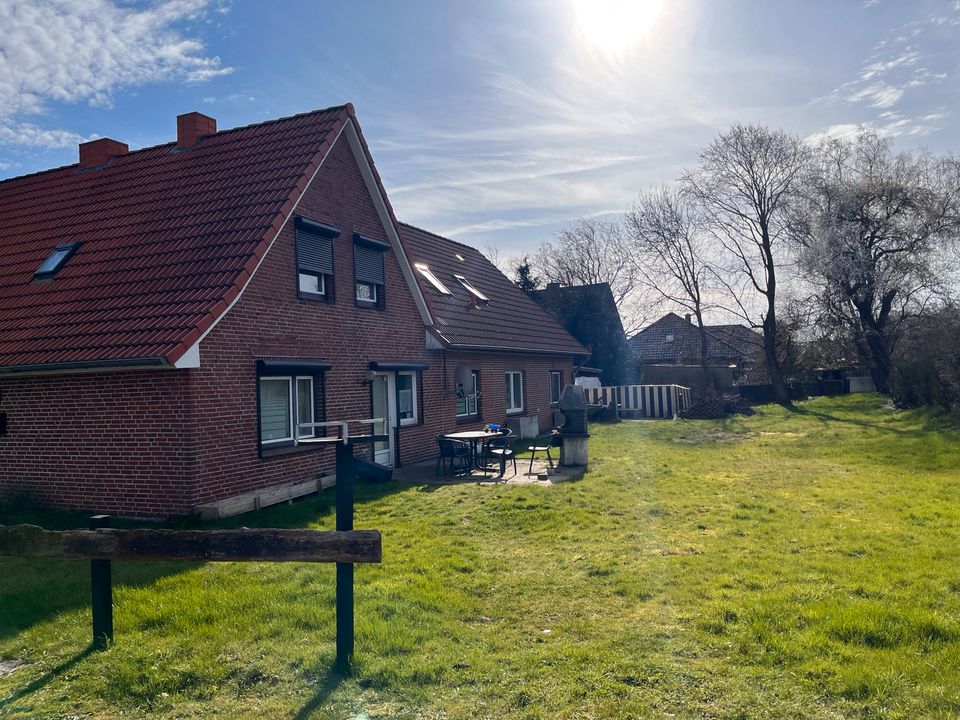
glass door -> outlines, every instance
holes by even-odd
[[[374,462],[389,466],[393,466],[393,427],[395,426],[396,404],[395,382],[393,373],[376,373],[372,382],[372,418],[384,418],[386,421],[372,425],[372,432],[378,435],[387,434],[389,440],[374,442]]]

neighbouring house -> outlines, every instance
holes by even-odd
[[[687,386],[710,384],[720,389],[732,387],[735,380],[746,372],[756,371],[764,366],[762,336],[748,327],[734,324],[705,326],[703,330],[707,341],[707,362],[709,377],[705,379],[701,354],[701,331],[688,314],[685,318],[671,312],[634,335],[629,342],[638,370],[638,382],[642,384],[677,384]]]
[[[300,426],[326,420],[390,417],[389,439],[369,451],[383,464],[409,463],[436,455],[435,434],[521,417],[541,427],[553,422],[553,402],[588,352],[473,249],[397,223],[351,104],[219,132],[214,119],[196,112],[178,116],[176,142],[131,152],[125,144],[107,138],[80,144],[80,163],[0,182],[0,493],[25,493],[48,505],[138,516],[182,515],[210,502],[314,478],[333,467],[333,446],[300,443],[318,431]]]
[[[608,283],[603,283],[575,286],[562,286],[557,283],[549,283],[544,289],[532,291],[529,295],[547,310],[570,334],[591,351],[590,365],[592,370],[599,370],[599,378],[603,384],[609,386],[625,384],[633,375],[633,363],[618,310]]]
[[[540,428],[554,425],[562,388],[574,382],[575,360],[584,361],[590,352],[526,295],[476,249],[401,222],[400,233],[434,322],[428,329],[427,346],[438,354],[441,388],[454,398],[456,423],[470,425],[483,420],[504,420],[524,437],[535,436]]]

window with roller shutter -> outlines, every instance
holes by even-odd
[[[334,276],[333,241],[340,234],[337,229],[323,224],[298,217],[295,223],[296,253],[298,298],[334,302]]]
[[[354,234],[354,263],[355,297],[356,304],[361,307],[383,308],[385,304],[385,280],[384,253],[391,248],[388,243],[370,238],[359,234]]]

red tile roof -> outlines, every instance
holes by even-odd
[[[429,306],[436,330],[444,344],[454,348],[513,349],[524,351],[567,353],[587,356],[591,354],[538,304],[528,297],[475,248],[400,222],[400,236],[411,263],[424,263],[453,295],[443,295],[418,272],[414,272]],[[485,304],[475,304],[472,296],[454,276],[461,275],[490,300]]]
[[[636,334],[629,340],[634,356],[642,363],[652,364],[659,363],[696,364],[700,362],[700,337],[698,325],[671,312]],[[708,362],[722,364],[743,362],[757,359],[762,353],[762,335],[742,325],[712,325],[704,327],[707,343]],[[668,343],[667,336],[672,338]]]
[[[128,153],[92,170],[74,165],[0,182],[0,368],[11,369],[108,363],[174,363],[222,313],[242,289],[353,110],[347,105],[217,133],[182,151],[173,143]],[[59,243],[80,242],[81,246],[52,280],[32,281],[35,271]]]

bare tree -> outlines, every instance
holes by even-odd
[[[486,241],[481,250],[484,256],[504,274],[509,276],[513,270],[517,262],[517,257],[503,253],[499,247],[490,241]]]
[[[706,375],[708,363],[707,335],[704,329],[703,313],[709,306],[705,298],[711,278],[705,256],[705,243],[696,209],[681,193],[664,187],[642,192],[625,216],[625,225],[630,236],[631,256],[641,280],[653,294],[672,305],[687,311],[696,318],[700,336],[700,361]]]
[[[776,400],[784,405],[790,401],[778,358],[777,289],[778,275],[788,249],[786,231],[789,207],[809,157],[809,150],[799,138],[763,127],[736,125],[713,141],[700,155],[700,167],[695,171],[685,173],[682,178],[684,192],[702,207],[708,229],[722,250],[726,265],[714,268],[714,275],[731,300],[730,309],[755,327],[762,328],[765,361]]]
[[[924,311],[925,306],[945,292],[939,261],[960,230],[960,191],[956,163],[952,158],[941,159],[928,155],[894,154],[890,141],[866,131],[852,139],[827,141],[818,148],[816,161],[807,184],[806,202],[799,208],[792,230],[801,248],[801,264],[819,290],[819,298],[825,314],[848,328],[861,359],[868,365],[878,391],[887,393],[893,353],[907,319]]]
[[[608,283],[628,334],[642,326],[644,319],[638,271],[630,259],[624,229],[620,222],[606,222],[593,219],[580,218],[574,225],[559,232],[554,241],[543,241],[531,259],[537,272],[547,282],[554,282],[564,286],[572,286]]]

